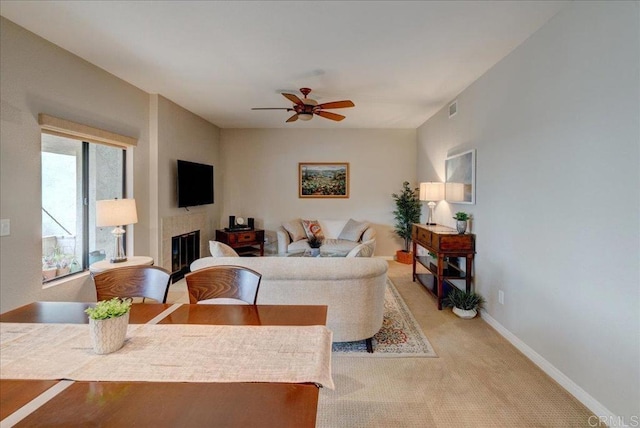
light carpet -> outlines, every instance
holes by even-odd
[[[388,278],[385,294],[383,325],[379,332],[372,339],[374,353],[367,353],[365,341],[333,343],[333,356],[375,357],[437,357],[437,355],[393,283]]]

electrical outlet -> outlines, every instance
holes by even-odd
[[[498,302],[503,305],[504,305],[504,294],[503,290],[499,290],[498,293]]]
[[[0,222],[0,236],[9,236],[10,234],[10,219],[1,219]]]

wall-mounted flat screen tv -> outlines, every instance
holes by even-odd
[[[179,207],[189,207],[214,203],[214,169],[212,165],[197,163],[181,160],[177,160],[177,198]]]

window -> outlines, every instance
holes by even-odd
[[[95,228],[95,200],[122,198],[124,194],[126,150],[122,148],[87,142],[65,137],[43,133],[41,150],[42,164],[42,259],[43,283],[58,278],[86,270],[91,263],[113,256],[115,250],[111,228]]]

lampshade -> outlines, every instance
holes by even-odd
[[[137,223],[138,222],[135,199],[115,199],[111,200],[104,200],[96,201],[96,227],[115,226],[119,226]]]
[[[299,113],[298,116],[299,119],[304,121],[308,121],[312,119],[313,118],[313,114],[311,113]]]
[[[439,201],[444,199],[444,184],[440,182],[424,182],[420,184],[419,199],[422,201]]]
[[[460,202],[464,201],[464,183],[450,182],[446,182],[446,200],[450,202]]]

